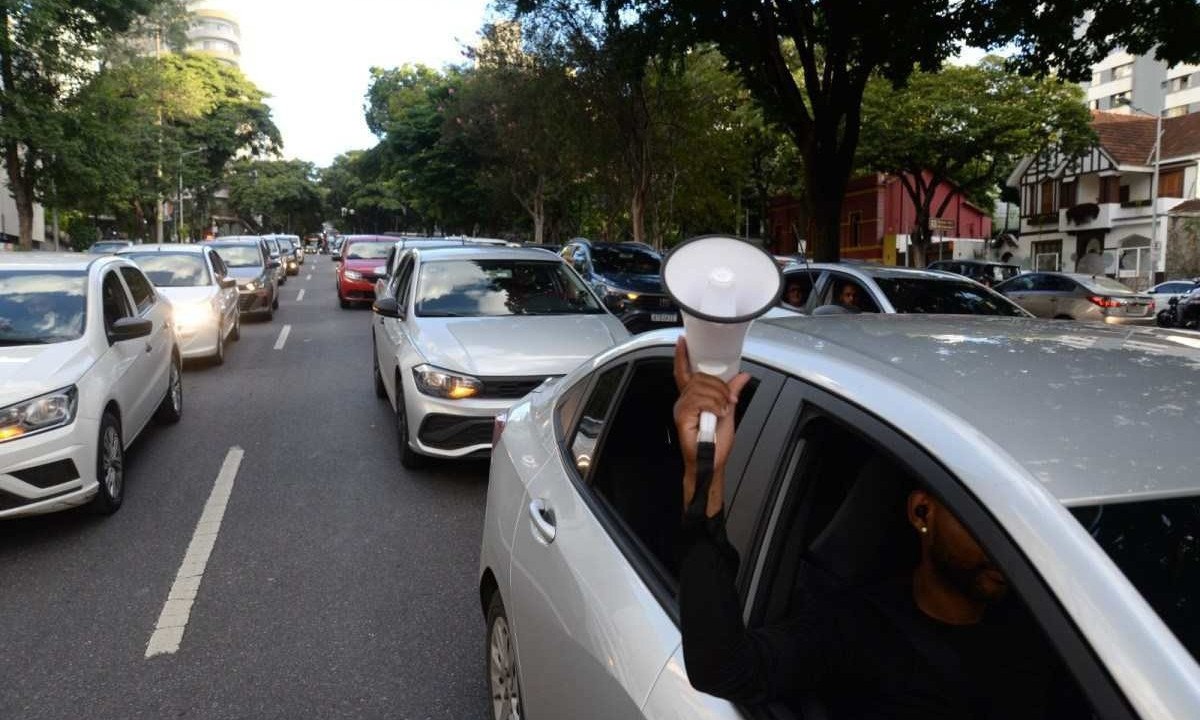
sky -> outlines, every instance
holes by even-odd
[[[371,148],[377,141],[364,124],[363,105],[371,66],[391,67],[418,62],[436,67],[463,61],[462,45],[473,42],[488,13],[489,0],[335,0],[323,2],[302,2],[295,0],[215,0],[196,4],[226,11],[236,17],[241,27],[241,68],[250,80],[272,96],[268,101],[284,141],[283,156],[310,161],[321,167],[329,165],[335,156],[349,150]]]

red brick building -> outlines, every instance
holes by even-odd
[[[902,255],[907,238],[915,222],[915,207],[899,180],[894,176],[873,174],[856,177],[848,183],[841,210],[841,255],[843,259],[856,259],[895,264]],[[943,250],[947,258],[954,254],[952,239],[976,242],[959,243],[959,257],[968,249],[982,248],[982,242],[991,236],[991,214],[955,193],[940,216],[935,236],[941,235],[948,241]],[[768,216],[772,249],[777,253],[788,254],[797,252],[797,237],[812,237],[813,229],[806,220],[800,199],[789,195],[773,198],[769,205]],[[954,191],[949,187],[943,186],[937,190],[932,207],[935,212],[947,195]],[[885,236],[898,236],[901,254],[897,255],[894,245],[885,242]]]

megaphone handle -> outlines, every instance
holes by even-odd
[[[715,450],[715,435],[717,419],[712,413],[702,412],[700,418],[700,425],[698,436],[695,492],[685,512],[685,517],[688,523],[704,522],[707,518],[707,502],[714,470]]]

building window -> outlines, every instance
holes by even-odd
[[[1119,79],[1131,76],[1133,71],[1134,63],[1129,63],[1113,68],[1113,79]]]
[[[1094,110],[1100,110],[1100,101],[1101,100],[1097,99],[1090,102],[1090,108]]]
[[[1051,180],[1046,180],[1041,183],[1040,190],[1040,214],[1046,214],[1054,212],[1054,191],[1055,183]]]
[[[1186,104],[1169,108],[1165,111],[1164,116],[1168,118],[1186,115],[1189,111],[1189,108]]]
[[[1121,107],[1130,104],[1130,91],[1124,91],[1126,92],[1116,93],[1110,97],[1110,107]]]
[[[1119,203],[1128,203],[1130,200],[1130,185],[1119,185]]]
[[[1180,77],[1174,78],[1170,80],[1170,85],[1169,92],[1176,92],[1189,88],[1190,76],[1186,75]]]
[[[1075,181],[1065,182],[1060,183],[1059,201],[1058,205],[1059,209],[1067,209],[1076,204],[1076,191],[1077,187]]]
[[[1120,202],[1120,191],[1119,178],[1114,176],[1101,178],[1100,199],[1100,203],[1113,203]]]
[[[1161,173],[1159,179],[1158,197],[1183,198],[1183,193],[1184,171],[1180,169],[1170,171]]]
[[[1032,243],[1032,251],[1035,271],[1059,271],[1061,266],[1062,240],[1042,241]]]

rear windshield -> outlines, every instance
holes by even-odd
[[[542,261],[465,259],[424,263],[421,267],[416,306],[416,315],[428,317],[471,317],[520,315],[599,314],[604,312],[594,297],[574,274],[567,271],[563,262]]]
[[[87,271],[0,270],[0,346],[54,343],[77,339],[82,336],[85,326]]]
[[[634,248],[592,247],[592,259],[595,270],[600,273],[655,275],[660,274],[661,262],[657,255],[651,251],[640,248]]]
[[[225,245],[213,247],[228,267],[261,267],[263,263],[260,248],[256,245]]]
[[[345,254],[345,259],[353,260],[364,259],[385,259],[395,244],[393,241],[380,242],[364,241],[352,242],[347,246]]]
[[[210,276],[202,255],[195,253],[126,253],[121,256],[136,262],[155,286],[162,287],[182,287],[205,286],[210,284]]]
[[[1128,578],[1195,659],[1200,660],[1200,497],[1184,497],[1170,499],[1072,508],[1071,512]]]
[[[1118,281],[1104,276],[1094,276],[1092,277],[1079,279],[1079,282],[1089,289],[1097,291],[1112,292],[1135,293],[1132,289]]]
[[[1023,317],[1028,315],[1014,304],[998,294],[976,284],[949,279],[937,280],[926,278],[890,278],[878,277],[874,279],[898,313],[992,315]]]

